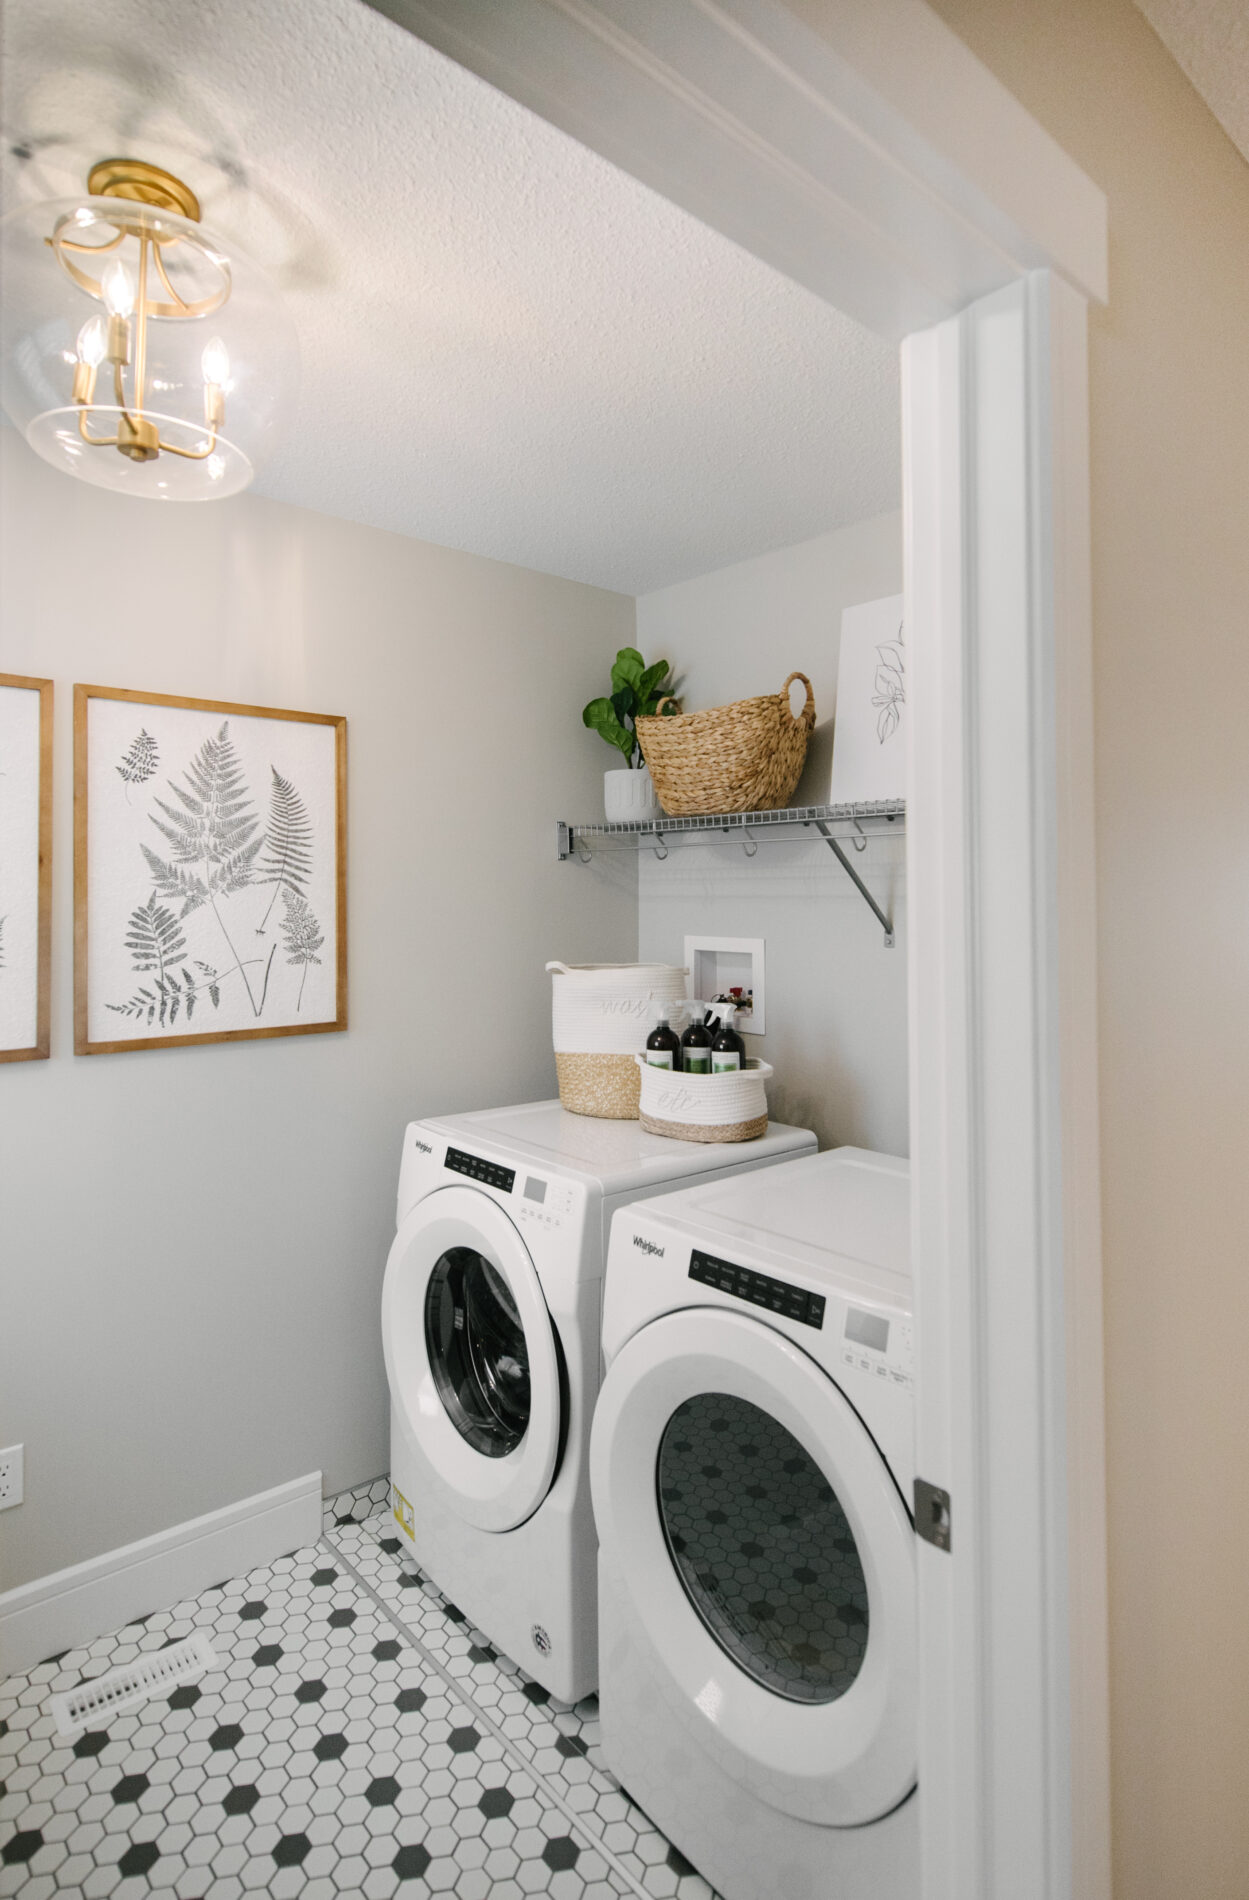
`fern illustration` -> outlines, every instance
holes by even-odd
[[[174,962],[185,955],[185,939],[178,920],[171,911],[157,905],[155,891],[146,904],[132,911],[128,924],[125,943],[132,956],[134,970],[141,973],[155,970],[159,977],[163,975],[166,964]]]
[[[206,991],[214,1010],[220,1005],[219,972],[197,959],[195,965],[203,980],[198,979],[189,965],[182,965],[180,982],[177,970],[165,968],[156,977],[154,987],[140,986],[126,1003],[106,1005],[109,1010],[126,1018],[144,1020],[149,1026],[155,1021],[160,1026],[173,1027],[183,1006],[189,1023],[202,993]]]
[[[209,890],[204,881],[180,866],[163,861],[145,845],[140,846],[152,873],[155,895],[182,902],[180,921],[208,900]]]
[[[155,974],[152,985],[141,985],[126,1003],[106,1006],[115,1013],[172,1027],[183,1007],[190,1020],[201,987],[185,960],[186,946],[179,919],[157,903],[154,891],[146,904],[135,909],[129,919],[125,941],[137,974]],[[200,965],[215,1008],[219,1000],[216,971]],[[173,965],[182,962],[181,980]]]
[[[267,992],[268,972],[258,1001],[246,965],[231,940],[216,901],[255,883],[254,862],[263,841],[244,769],[233,746],[226,720],[215,737],[207,738],[184,773],[185,785],[167,781],[178,805],[156,798],[154,802],[165,819],[149,814],[157,830],[170,842],[170,857],[164,860],[146,846],[142,848],[155,884],[153,894],[182,902],[182,919],[206,902],[210,906],[246,988],[254,1015],[260,1016]]]
[[[129,803],[129,785],[134,784],[143,784],[153,776],[159,764],[159,751],[157,741],[142,727],[139,733],[123,755],[121,763],[115,768],[126,784],[126,799]]]
[[[237,867],[241,860],[250,861],[260,849],[261,839],[253,839],[258,826],[244,772],[230,739],[228,721],[223,724],[216,738],[208,737],[184,774],[188,790],[170,780],[169,785],[182,809],[156,798],[155,802],[169,823],[152,815],[152,823],[172,844],[172,864],[204,863],[209,896],[218,890],[227,866]],[[241,887],[237,876],[232,887]]]
[[[301,894],[311,873],[311,845],[313,829],[302,802],[292,783],[271,767],[272,779],[269,821],[265,839],[265,854],[257,868],[257,882],[274,884],[273,895],[256,934],[263,934],[279,892]]]
[[[309,964],[321,964],[321,958],[315,954],[324,944],[324,936],[318,921],[301,894],[288,888],[283,888],[282,894],[285,913],[281,926],[287,949],[287,964],[293,966],[303,966],[296,1007],[298,1013],[300,1007]]]
[[[904,629],[900,624],[896,640],[878,644],[876,649],[878,658],[874,681],[875,689],[871,703],[878,709],[877,734],[881,745],[898,729],[902,708],[906,702]]]

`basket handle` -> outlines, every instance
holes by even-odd
[[[546,964],[545,968],[547,972],[556,972],[564,974],[571,974],[569,967],[558,961],[551,961]]]
[[[679,706],[679,701],[675,695],[665,695],[657,702],[652,717],[660,717],[665,706],[669,704],[674,704]]]
[[[816,722],[816,711],[813,691],[811,683],[805,674],[795,671],[788,676],[781,689],[780,696],[783,702],[783,711],[794,725],[804,723],[810,731]],[[795,680],[801,680],[806,689],[806,699],[803,709],[797,716],[793,715],[789,701],[789,688]]]

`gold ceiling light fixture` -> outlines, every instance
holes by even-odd
[[[245,488],[276,435],[292,393],[296,354],[291,326],[264,275],[247,256],[205,230],[196,193],[172,173],[139,159],[115,158],[92,166],[85,199],[20,207],[0,227],[0,258],[6,289],[1,342],[4,408],[42,458],[82,480],[155,499],[216,499]]]

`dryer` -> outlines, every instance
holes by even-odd
[[[596,1549],[587,1466],[590,1422],[599,1387],[602,1280],[611,1216],[628,1202],[711,1177],[750,1172],[816,1148],[814,1134],[774,1123],[756,1142],[693,1144],[647,1134],[637,1122],[591,1120],[543,1102],[411,1124],[405,1134],[398,1195],[398,1226],[383,1280],[382,1329],[391,1405],[392,1508],[412,1561],[496,1644],[556,1697],[571,1703],[594,1689],[597,1680]]]
[[[698,1186],[622,1211],[612,1229],[602,1334],[607,1368],[592,1433],[591,1474],[600,1548],[600,1707],[604,1758],[627,1792],[727,1900],[910,1900],[918,1894],[916,1572],[913,1524],[913,1360],[908,1163],[846,1148],[779,1166],[754,1179]]]

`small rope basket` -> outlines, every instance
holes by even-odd
[[[751,1057],[741,1070],[708,1075],[687,1074],[648,1066],[644,1056],[636,1056],[640,1082],[639,1118],[645,1131],[681,1140],[711,1143],[750,1141],[766,1134],[768,1119],[765,1085],[774,1072],[769,1064]]]
[[[792,672],[779,692],[695,713],[662,716],[663,700],[655,715],[636,718],[637,737],[664,811],[673,817],[772,809],[786,805],[799,781],[816,712],[812,685],[803,673]],[[806,704],[796,717],[791,711],[788,688],[797,679],[806,687]]]

